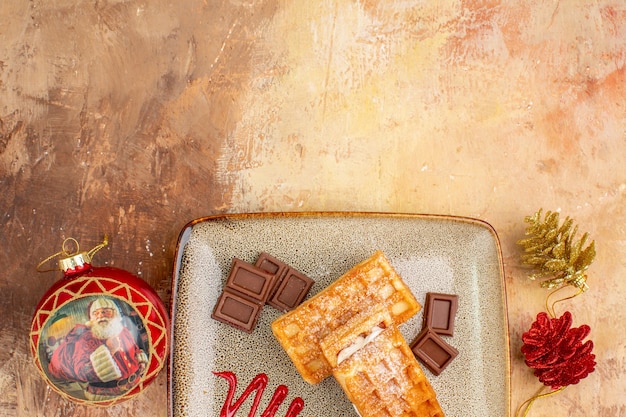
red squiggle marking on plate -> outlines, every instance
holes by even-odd
[[[229,385],[227,396],[220,413],[220,417],[234,417],[236,413],[244,402],[254,390],[256,392],[250,412],[248,417],[255,417],[263,393],[267,386],[268,378],[266,374],[262,373],[255,376],[239,398],[233,402],[234,397],[237,385],[237,378],[235,374],[228,371],[213,373],[217,376],[226,379]],[[284,385],[279,385],[276,389],[267,407],[260,417],[274,417],[276,412],[286,397],[289,389]],[[291,403],[286,413],[285,417],[296,417],[304,407],[304,402],[302,398],[296,397]]]

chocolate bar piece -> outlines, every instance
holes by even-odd
[[[253,265],[236,258],[233,258],[231,270],[226,283],[226,287],[239,292],[252,298],[264,304],[268,298],[276,280],[276,276]]]
[[[415,356],[423,362],[435,375],[439,375],[451,362],[458,354],[457,350],[446,342],[436,333],[428,327],[425,327],[410,346]]]
[[[211,316],[214,319],[242,330],[250,334],[256,325],[263,304],[255,301],[244,296],[235,291],[231,291],[226,287],[221,295]]]
[[[291,310],[301,303],[306,296],[314,281],[294,268],[272,256],[264,252],[262,252],[254,265],[276,276],[273,289],[267,303],[273,307],[284,312]]]
[[[313,284],[313,280],[281,261],[264,252],[259,257],[254,265],[237,258],[233,258],[231,269],[222,293],[211,316],[214,319],[242,330],[251,333],[255,327],[264,304],[269,304],[282,311],[288,311],[300,304]]]
[[[255,266],[237,258],[233,258],[231,269],[222,293],[211,316],[214,319],[242,330],[251,333],[255,327],[262,309],[270,294],[276,280],[276,276]]]
[[[440,335],[452,336],[454,332],[455,317],[458,307],[458,295],[435,293],[428,292],[426,297],[423,326],[431,328],[436,333]]]
[[[292,310],[300,304],[305,298],[314,282],[313,280],[290,266],[284,277],[278,285],[275,291],[268,301],[268,304],[284,312]]]
[[[277,277],[275,284],[275,286],[278,285],[284,274],[289,267],[288,265],[267,253],[263,251],[259,256],[255,264],[255,266]]]

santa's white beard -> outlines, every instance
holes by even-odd
[[[123,328],[120,317],[118,317],[106,320],[102,320],[99,322],[93,322],[91,328],[93,336],[99,339],[104,340],[111,338],[120,334]]]

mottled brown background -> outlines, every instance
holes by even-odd
[[[164,372],[140,397],[110,409],[90,409],[68,403],[49,390],[37,374],[28,351],[28,329],[35,304],[59,275],[35,273],[36,263],[58,250],[64,237],[76,237],[86,248],[96,244],[104,233],[110,234],[111,246],[97,254],[96,261],[127,269],[147,280],[167,301],[177,234],[188,221],[204,215],[227,212],[321,210],[367,210],[464,215],[486,220],[496,228],[502,241],[508,293],[512,359],[512,403],[514,408],[535,392],[539,384],[521,361],[519,337],[542,307],[545,293],[526,278],[515,243],[524,233],[523,217],[541,207],[571,216],[596,240],[598,256],[590,271],[590,292],[562,306],[574,312],[575,325],[590,324],[598,362],[597,371],[579,384],[535,404],[530,416],[626,416],[624,399],[626,364],[625,323],[626,215],[626,4],[621,0],[501,0],[387,1],[325,0],[321,2],[166,0],[5,0],[0,3],[0,225],[0,416],[166,416],[166,380]]]

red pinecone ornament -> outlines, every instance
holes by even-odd
[[[593,349],[593,342],[590,340],[584,343],[581,342],[590,332],[590,327],[586,325],[571,329],[572,319],[571,313],[567,311],[559,318],[550,318],[546,312],[539,313],[536,320],[528,331],[522,335],[523,346],[521,350],[525,357],[525,362],[529,367],[535,369],[534,373],[543,384],[549,386],[555,390],[578,382],[595,370],[595,355],[591,353]]]

